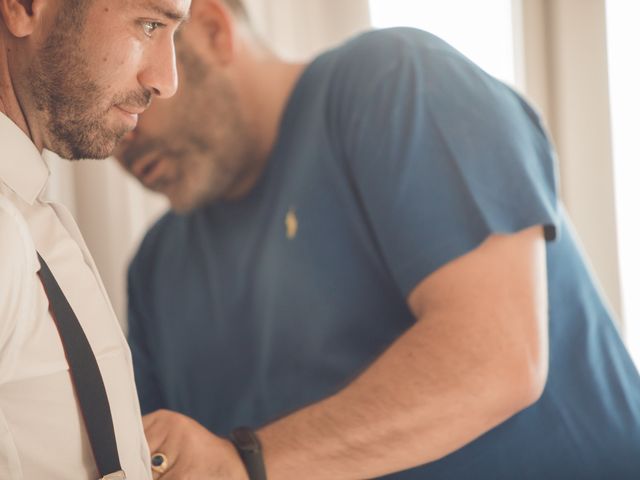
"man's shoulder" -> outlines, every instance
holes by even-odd
[[[18,209],[0,190],[0,266],[0,311],[15,299],[5,298],[4,295],[12,295],[24,289],[32,276],[38,269],[34,243],[30,235],[26,221]]]
[[[410,27],[393,27],[395,28],[376,29],[365,31],[355,36],[346,42],[343,46],[347,48],[363,49],[372,48],[379,51],[381,48],[384,53],[395,50],[411,49],[415,48],[422,49],[453,49],[446,42],[437,36],[427,31]]]
[[[18,263],[27,266],[32,257],[31,253],[35,254],[35,247],[31,238],[26,221],[19,210],[0,190],[0,257],[2,260],[3,270],[7,270],[9,266]]]
[[[338,111],[347,105],[347,110],[357,105],[369,106],[374,95],[379,101],[375,105],[385,105],[385,98],[396,101],[395,95],[401,94],[411,98],[421,94],[433,94],[451,93],[447,87],[453,79],[458,83],[473,85],[477,83],[496,85],[500,82],[485,74],[481,69],[448,43],[431,33],[413,28],[400,27],[396,28],[368,31],[358,35],[325,55],[333,61],[323,63],[331,65],[330,97],[335,100]],[[479,94],[474,88],[470,88],[468,93]]]
[[[442,56],[464,59],[463,55],[440,38],[433,34],[422,30],[406,27],[391,28],[367,31],[356,36],[344,43],[334,51],[339,63],[345,66],[350,66],[356,71],[360,71],[364,75],[370,74],[372,68],[391,71],[397,68],[401,63],[414,62],[424,63]]]

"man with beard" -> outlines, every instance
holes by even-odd
[[[537,116],[523,99],[434,36],[408,28],[366,33],[302,66],[280,61],[255,38],[241,3],[229,0],[195,0],[191,20],[176,44],[183,83],[175,98],[154,104],[119,153],[122,163],[147,186],[168,196],[173,209],[148,233],[129,271],[130,342],[148,442],[162,471],[155,478],[244,479],[248,473],[227,474],[236,456],[225,439],[230,432],[251,478],[285,480],[389,478],[406,480],[445,479],[634,479],[640,476],[640,380],[584,261],[557,197],[553,151]]]
[[[136,126],[138,115],[147,108],[154,96],[165,98],[174,94],[177,87],[173,39],[174,32],[189,10],[190,0],[0,0],[0,477],[4,480],[94,480],[101,477],[141,479],[151,478],[148,448],[145,442],[133,378],[130,353],[90,255],[70,214],[62,206],[46,201],[42,196],[49,174],[44,157],[57,154],[71,160],[107,157],[121,137]]]

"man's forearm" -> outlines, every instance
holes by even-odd
[[[504,356],[497,362],[483,352],[487,347],[459,349],[446,342],[431,340],[430,324],[437,324],[438,318],[418,323],[385,352],[372,366],[350,385],[336,395],[303,409],[267,426],[258,432],[264,447],[266,466],[270,480],[301,478],[308,480],[330,479],[334,480],[371,478],[434,461],[458,449],[532,403],[538,396],[527,386],[527,378]]]

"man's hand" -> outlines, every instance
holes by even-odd
[[[244,466],[232,443],[225,439],[217,437],[195,421],[181,414],[165,410],[160,410],[143,417],[143,425],[151,454],[162,453],[168,458],[168,469],[162,474],[153,472],[153,480],[248,480],[248,475]]]

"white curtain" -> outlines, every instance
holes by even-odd
[[[126,271],[128,263],[148,227],[168,208],[163,197],[145,191],[135,180],[127,176],[113,160],[72,162],[58,161],[50,163],[51,177],[48,193],[50,198],[67,206],[76,219],[97,264],[117,315],[126,329]],[[336,44],[359,31],[368,28],[370,20],[367,0],[245,0],[256,27],[266,41],[285,58],[293,60],[310,59],[319,52]]]
[[[371,26],[368,0],[245,0],[256,26],[273,48],[284,57],[293,60],[307,59],[325,49],[343,41],[346,37]]]

